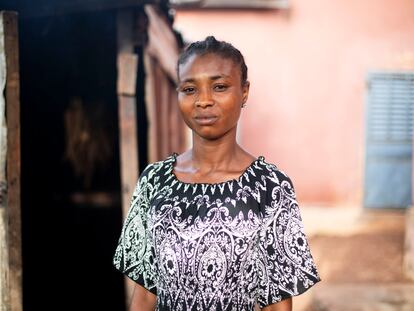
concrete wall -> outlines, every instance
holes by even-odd
[[[364,146],[364,111],[365,77],[369,70],[414,70],[414,2],[410,0],[291,0],[291,8],[287,10],[256,11],[230,10],[182,10],[177,12],[175,26],[190,41],[200,39],[212,34],[221,39],[230,41],[244,53],[249,69],[249,78],[251,82],[251,95],[241,119],[241,144],[256,155],[262,155],[288,173],[294,182],[301,203],[336,205],[361,205],[363,190]]]

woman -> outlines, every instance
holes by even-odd
[[[192,131],[192,148],[181,155],[173,154],[164,160],[147,166],[140,178],[133,196],[130,210],[125,222],[114,259],[114,266],[136,282],[130,310],[254,310],[256,305],[263,310],[292,310],[292,297],[305,291],[320,280],[305,237],[292,183],[288,177],[274,165],[266,162],[263,156],[256,158],[239,146],[236,141],[237,124],[242,108],[246,106],[249,90],[246,66],[242,54],[229,43],[218,41],[211,36],[202,41],[193,43],[180,56],[177,68],[179,105],[183,118]]]

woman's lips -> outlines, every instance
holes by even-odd
[[[207,115],[203,116],[196,116],[195,118],[195,122],[200,125],[206,126],[207,125],[211,125],[215,123],[218,118],[217,116],[211,115]]]

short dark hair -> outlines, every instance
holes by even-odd
[[[244,58],[240,51],[231,44],[227,42],[218,40],[213,36],[208,36],[202,41],[197,41],[192,43],[183,51],[179,57],[177,64],[177,78],[179,74],[179,66],[186,63],[191,56],[195,54],[196,55],[216,54],[222,57],[227,59],[231,59],[235,64],[240,66],[241,78],[241,82],[243,86],[247,81],[247,73],[248,69],[245,63]]]

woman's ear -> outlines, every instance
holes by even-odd
[[[244,105],[247,101],[249,93],[250,82],[248,81],[247,81],[243,84],[242,89],[242,102]]]

